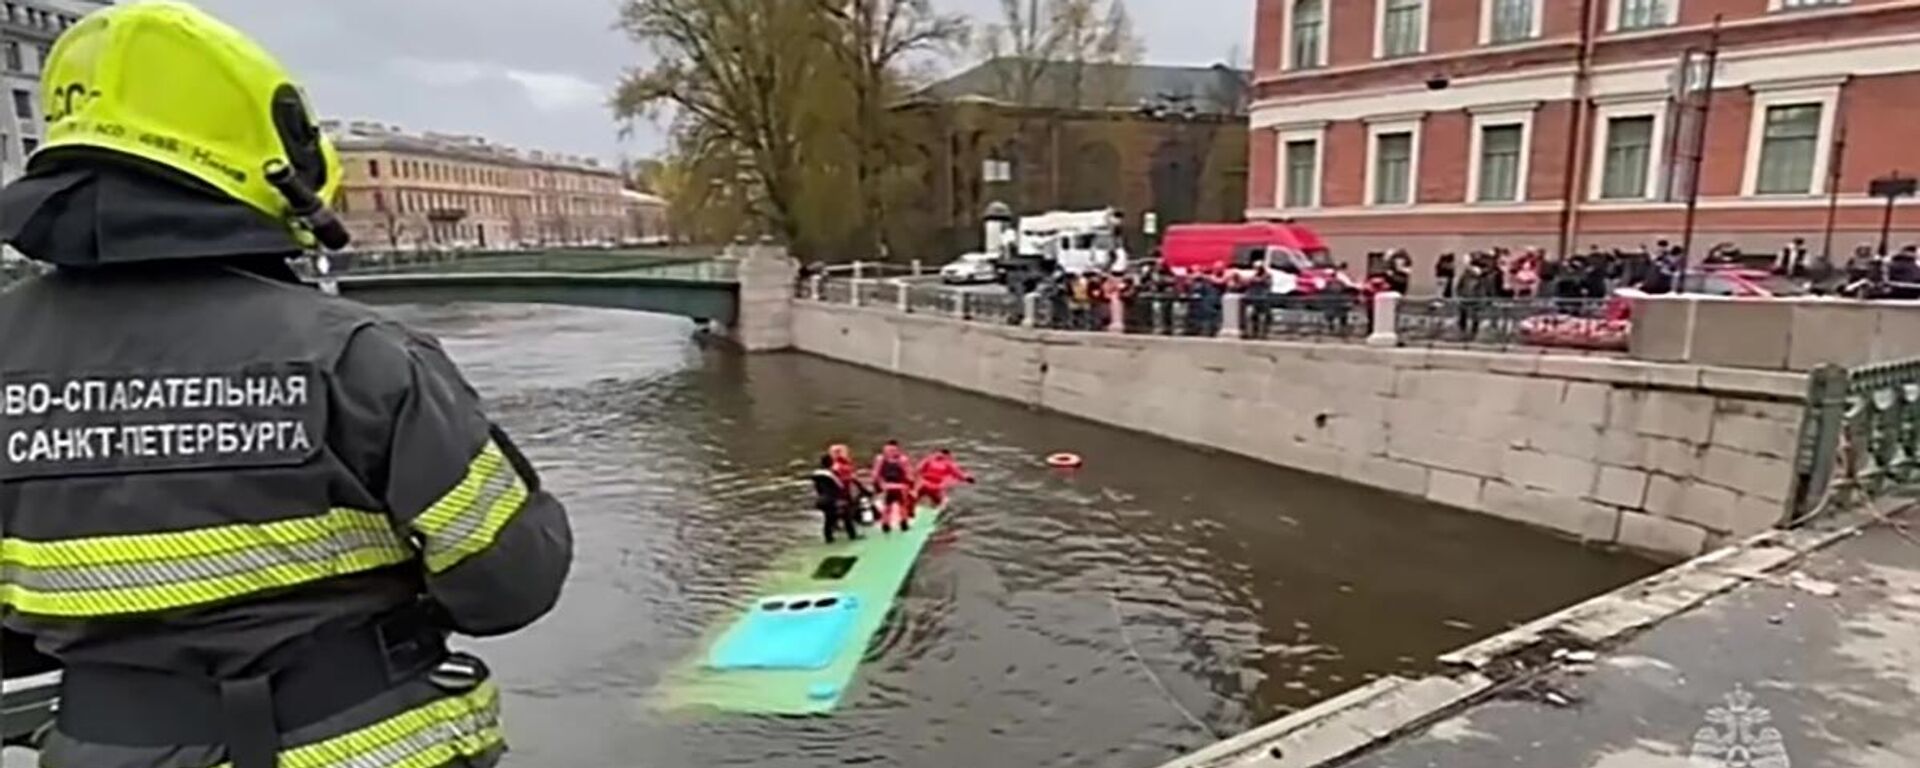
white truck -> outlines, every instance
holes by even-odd
[[[1123,216],[1119,210],[1108,208],[1089,211],[1054,211],[1020,218],[1002,257],[1001,270],[1010,288],[1017,292],[1029,291],[1042,279],[1058,270],[1073,274],[1102,273],[1127,269],[1129,260],[1122,236]]]

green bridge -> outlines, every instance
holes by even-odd
[[[743,317],[743,259],[718,248],[678,247],[651,249],[468,253],[331,254],[324,276],[311,259],[293,262],[305,280],[368,304],[535,303],[640,311],[684,317],[714,325],[730,337],[749,320]],[[769,312],[792,293],[793,267],[775,248],[761,259],[756,292]],[[0,289],[40,271],[35,265],[12,261],[0,270]]]
[[[739,277],[737,261],[722,257],[715,249],[660,249],[633,251],[565,251],[444,256],[411,254],[371,258],[348,258],[327,273],[342,295],[372,304],[435,304],[470,302],[554,304],[651,312],[734,326],[739,318]],[[310,263],[303,270],[310,281],[320,282]]]

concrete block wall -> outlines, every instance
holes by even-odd
[[[1776,299],[1745,299],[1692,295],[1648,297],[1636,300],[1630,348],[1633,359],[1710,366],[1805,372],[1826,364],[1853,366],[1920,357],[1920,301],[1856,301],[1830,298]]]
[[[1793,373],[1727,370],[1599,358],[1069,333],[984,325],[876,309],[799,302],[794,307],[793,344],[802,351],[989,395],[1556,530],[1568,535],[1676,557],[1692,556],[1727,539],[1772,527],[1784,517],[1806,377]]]
[[[799,266],[781,247],[753,246],[729,251],[729,255],[738,257],[739,303],[735,321],[729,332],[733,341],[749,352],[762,352],[789,349],[792,345],[792,299]]]

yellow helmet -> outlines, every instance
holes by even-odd
[[[338,227],[318,201],[334,199],[342,176],[337,150],[320,129],[303,93],[279,62],[240,32],[187,3],[151,0],[99,10],[81,19],[56,41],[42,71],[42,101],[48,124],[45,140],[33,161],[83,148],[123,154],[189,175],[275,219],[287,221],[301,243],[310,243],[316,213]]]

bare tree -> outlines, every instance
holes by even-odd
[[[852,117],[846,129],[856,155],[854,181],[860,191],[864,214],[860,237],[866,246],[878,252],[888,218],[883,177],[891,154],[897,149],[899,134],[889,118],[889,106],[899,93],[899,74],[905,59],[913,54],[965,45],[970,27],[963,15],[937,13],[929,0],[813,0],[832,22],[827,29],[827,44],[841,66],[852,93]]]
[[[822,15],[815,4],[758,0],[625,0],[619,24],[631,38],[652,49],[657,61],[649,68],[629,71],[619,84],[613,103],[616,114],[626,120],[656,115],[671,107],[679,133],[695,156],[722,149],[741,156],[745,172],[759,188],[765,209],[758,212],[790,244],[800,239],[803,174],[807,168],[808,100],[821,83],[815,82],[832,58],[823,45]]]

